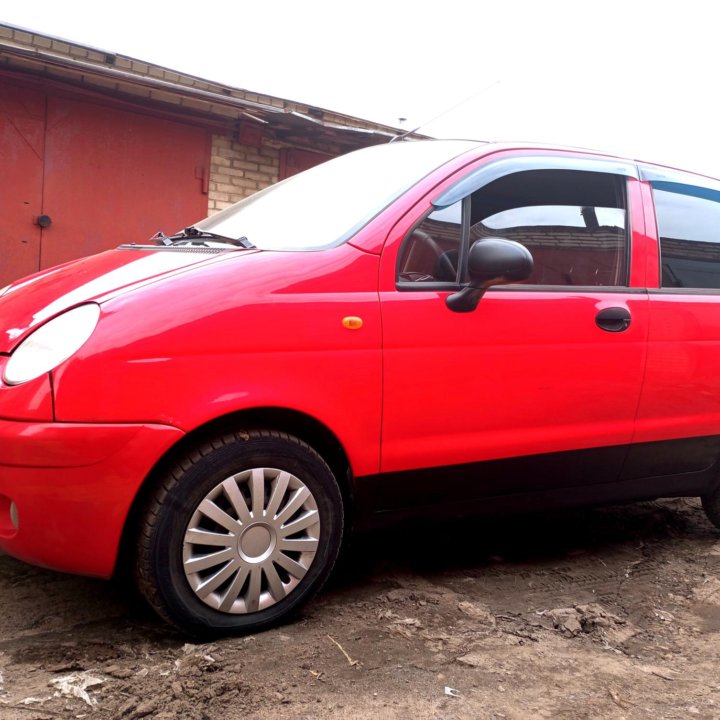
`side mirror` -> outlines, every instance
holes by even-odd
[[[533,257],[526,247],[517,242],[498,237],[478,240],[471,246],[468,258],[468,273],[471,281],[461,290],[447,297],[446,301],[447,307],[455,312],[470,312],[475,310],[483,294],[490,286],[521,281],[529,277],[533,269]]]

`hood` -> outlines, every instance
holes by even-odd
[[[90,301],[102,301],[104,297],[167,276],[184,272],[190,267],[218,262],[240,253],[252,253],[257,251],[245,250],[214,251],[203,248],[125,247],[77,260],[19,280],[7,287],[0,297],[0,353],[8,353],[37,325],[71,307]]]

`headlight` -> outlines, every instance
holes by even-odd
[[[52,319],[37,329],[16,347],[4,369],[3,380],[9,385],[16,385],[36,378],[48,372],[73,355],[88,340],[95,328],[100,314],[100,307],[95,304],[85,304],[72,309]]]

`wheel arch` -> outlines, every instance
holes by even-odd
[[[293,435],[313,448],[327,463],[336,479],[342,496],[348,527],[352,526],[354,503],[354,487],[351,466],[346,451],[335,434],[325,425],[310,415],[294,410],[275,407],[265,407],[240,411],[217,418],[187,433],[157,461],[143,482],[135,496],[125,520],[116,559],[114,576],[125,576],[132,565],[135,551],[135,541],[140,519],[147,500],[163,476],[178,462],[180,458],[198,444],[226,432],[242,429],[264,429],[284,432]]]

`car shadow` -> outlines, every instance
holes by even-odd
[[[432,574],[462,570],[481,570],[502,561],[511,569],[513,565],[524,568],[559,562],[582,554],[610,555],[626,548],[665,542],[671,538],[682,537],[704,543],[717,542],[717,532],[706,519],[696,499],[676,499],[594,508],[588,508],[498,517],[465,518],[460,520],[407,522],[395,527],[351,536],[345,551],[338,562],[330,588],[349,588],[385,574],[401,572]]]

